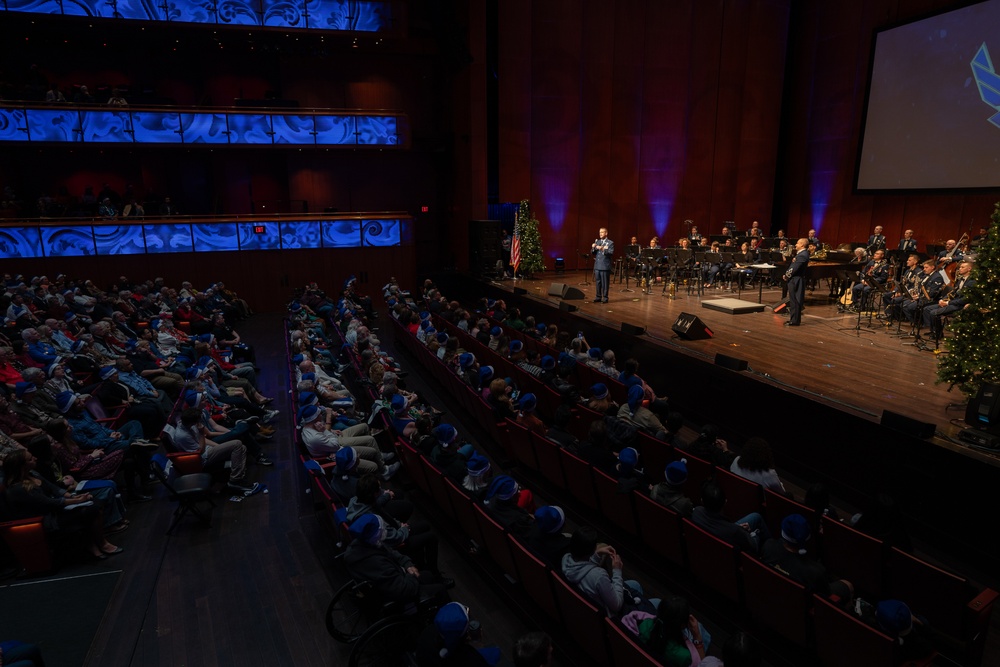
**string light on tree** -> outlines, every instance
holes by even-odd
[[[938,356],[938,382],[956,385],[967,395],[975,395],[983,383],[1000,384],[1000,297],[1000,203],[996,203],[991,217],[992,223],[986,237],[977,248],[974,272],[975,282],[967,291],[968,306],[955,313],[949,329],[953,335],[944,340],[947,353]]]
[[[515,236],[519,243],[520,263],[518,269],[521,275],[528,276],[536,272],[545,271],[545,266],[538,221],[531,210],[529,200],[525,199],[520,202],[517,213],[515,225]]]

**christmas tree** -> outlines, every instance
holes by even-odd
[[[522,275],[529,276],[534,273],[545,270],[545,266],[538,221],[530,209],[529,200],[522,200],[518,209],[515,226],[515,236],[519,236],[520,242],[520,261],[518,269]]]
[[[938,381],[958,386],[965,394],[974,396],[983,383],[1000,384],[1000,323],[997,316],[1000,311],[1000,203],[996,203],[991,217],[992,223],[986,237],[976,249],[976,260],[973,272],[974,284],[965,290],[968,300],[968,306],[955,313],[949,327],[953,336],[945,339],[947,353],[938,357]]]

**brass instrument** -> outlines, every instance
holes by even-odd
[[[829,244],[823,243],[821,248],[818,248],[812,258],[816,260],[823,260],[827,259],[827,254],[831,251],[831,247]]]
[[[920,284],[920,288],[922,292],[924,297],[927,301],[931,301],[931,297],[930,297],[925,285],[923,281]]]

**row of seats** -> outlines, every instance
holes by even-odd
[[[825,664],[893,664],[892,641],[834,606],[816,604],[803,588],[747,554],[742,554],[641,493],[618,495],[616,480],[552,442],[533,434],[511,420],[499,425],[487,404],[399,324],[398,340],[442,383],[468,412],[495,434],[508,456],[587,507],[600,513],[676,567],[685,568],[703,584],[745,609],[747,617],[801,646],[813,646]],[[731,519],[752,511],[762,511],[776,535],[782,518],[795,511],[813,519],[815,537],[822,529],[824,562],[829,570],[856,582],[859,591],[875,600],[887,597],[902,599],[929,618],[933,626],[949,639],[948,645],[972,665],[981,656],[988,622],[997,593],[989,589],[977,594],[968,581],[899,550],[885,549],[881,542],[799,504],[683,452],[689,464],[690,496],[697,501],[697,484],[712,475],[726,490]],[[442,320],[435,323],[462,340],[462,346],[486,363],[494,364],[497,375],[509,374],[519,382],[528,375],[464,332]],[[427,473],[430,464],[419,465],[413,451],[404,454],[404,465],[417,482],[447,513],[450,490]],[[657,471],[683,454],[660,441],[641,435],[639,450],[649,469]],[[503,555],[502,543],[494,536],[490,551],[510,575],[517,562]],[[577,432],[583,436],[582,426],[601,416],[578,405]],[[870,656],[871,646],[883,645],[884,661],[859,660],[861,647]],[[458,517],[467,531],[475,530],[469,519]],[[845,630],[859,636],[857,641],[844,641]]]

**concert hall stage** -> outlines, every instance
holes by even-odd
[[[858,330],[858,315],[838,312],[824,281],[807,295],[801,327],[784,327],[787,317],[773,312],[771,306],[781,301],[780,289],[764,289],[760,297],[764,312],[732,314],[703,307],[705,301],[726,297],[758,302],[757,288],[738,294],[709,288],[699,297],[678,286],[675,300],[663,295],[660,283],[648,295],[632,284],[633,292],[623,292],[624,284],[611,283],[609,304],[592,303],[594,287],[581,270],[558,275],[548,272],[532,280],[481,281],[456,274],[437,276],[443,294],[471,303],[479,297],[503,298],[540,322],[559,324],[560,330],[583,331],[590,345],[615,350],[619,368],[630,355],[641,361],[639,374],[692,423],[717,423],[738,442],[758,434],[769,439],[776,453],[777,463],[806,483],[822,481],[848,502],[861,506],[885,489],[911,508],[929,540],[965,544],[986,561],[1000,566],[1000,548],[970,541],[955,520],[975,500],[968,495],[1000,486],[1000,453],[971,448],[957,441],[964,424],[965,400],[961,392],[936,383],[936,354],[918,349],[878,320],[864,317]],[[671,326],[682,312],[697,316],[714,335],[702,340],[682,340]],[[912,419],[912,431],[904,433],[880,425],[884,409]],[[564,283],[582,290],[584,298],[567,301],[549,294],[551,283]],[[714,364],[716,353],[748,361],[749,369],[740,373]],[[921,423],[934,423],[937,435],[925,440],[917,436]],[[622,332],[622,322],[646,329],[638,336]],[[559,308],[562,302],[578,307],[575,312]],[[936,488],[932,503],[927,491]]]

